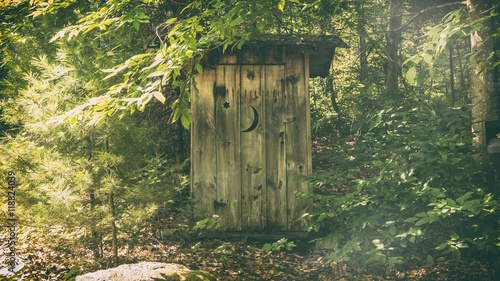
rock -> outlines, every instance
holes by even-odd
[[[135,264],[127,264],[121,265],[115,268],[90,273],[76,277],[76,281],[152,281],[152,278],[160,278],[160,280],[165,280],[161,274],[168,276],[180,275],[180,277],[187,274],[191,271],[186,267],[182,265],[156,262],[142,262]],[[181,277],[180,280],[185,280],[185,278]]]

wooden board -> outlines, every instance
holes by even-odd
[[[304,56],[298,49],[298,48],[285,48],[285,56],[286,60],[285,69],[285,88],[286,92],[285,115],[285,126],[287,173],[287,182],[288,230],[304,230],[305,226],[305,221],[295,222],[307,211],[307,205],[304,197],[298,197],[298,193],[308,193],[308,183],[300,181],[294,181],[299,175],[307,175],[310,169],[310,160],[308,159],[310,154],[309,125],[308,107],[309,101],[309,93],[306,91],[308,79],[305,75],[305,70]]]
[[[272,230],[287,230],[287,192],[286,169],[285,130],[284,117],[285,95],[284,66],[280,65],[274,66],[265,66],[265,117],[265,131],[266,159],[267,174],[266,178],[267,206],[267,229]]]
[[[240,148],[239,98],[240,92],[240,67],[236,65],[220,65],[216,67],[216,82],[214,94],[215,102],[216,139],[217,199],[215,210],[216,213],[222,215],[221,228],[224,230],[241,230],[241,181]]]
[[[214,213],[214,202],[217,198],[216,177],[216,152],[215,145],[216,141],[215,130],[214,92],[215,74],[215,70],[211,69],[205,69],[204,73],[196,77],[197,87],[199,94],[199,99],[197,99],[193,90],[192,101],[192,115],[193,117],[191,141],[192,189],[193,198],[195,198],[195,211],[200,214],[209,214]]]
[[[263,49],[263,53],[264,61],[263,59],[264,64],[271,65],[284,65],[284,47],[277,47],[273,46],[271,47],[264,47]]]
[[[304,82],[305,88],[304,94],[306,113],[306,136],[307,140],[306,151],[306,156],[308,160],[308,165],[307,174],[312,174],[312,148],[311,131],[310,108],[310,97],[309,86],[310,68],[309,63],[310,65],[310,57],[308,53],[304,53],[304,72],[305,84]],[[307,202],[305,207],[309,208],[312,207],[312,202]],[[312,190],[308,190],[309,193],[312,193]]]
[[[263,218],[266,199],[265,186],[265,174],[266,176],[265,158],[266,152],[264,142],[264,127],[262,123],[266,119],[263,109],[262,89],[263,79],[263,66],[257,65],[246,65],[241,67],[240,125],[241,163],[242,217],[241,221],[243,230],[256,230],[263,229]]]
[[[257,47],[243,47],[243,48],[240,52],[239,50],[240,55],[240,59],[239,63],[243,65],[260,65],[262,64],[261,60],[262,60],[260,55],[261,49]]]

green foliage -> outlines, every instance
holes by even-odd
[[[80,265],[76,265],[72,267],[69,272],[65,274],[62,278],[65,280],[69,280],[69,281],[77,279],[76,278],[76,276],[81,274],[80,269]]]
[[[125,109],[131,113],[137,110],[142,111],[153,98],[165,103],[162,89],[170,85],[180,88],[180,95],[173,106],[172,122],[180,120],[187,129],[191,121],[191,115],[188,105],[191,99],[191,89],[196,87],[193,76],[204,71],[200,60],[208,50],[220,47],[224,52],[229,46],[240,48],[255,30],[252,23],[270,16],[276,11],[276,6],[283,12],[284,0],[277,3],[273,1],[256,3],[252,1],[239,1],[235,3],[220,1],[194,1],[189,3],[176,13],[176,17],[171,17],[155,30],[162,47],[155,52],[140,53],[130,57],[124,62],[103,71],[109,73],[104,79],[120,77],[122,82],[115,81],[105,94],[91,99],[87,102],[60,116],[59,122],[88,119],[89,124],[101,124],[104,119],[119,112],[123,117]],[[130,10],[129,4],[136,1],[114,1],[106,4],[82,19],[75,25],[69,26],[59,31],[51,41],[66,37],[70,40],[81,34],[85,35],[98,29],[107,31],[103,34],[97,33],[97,37],[114,36],[131,22],[138,32],[141,23],[149,22],[150,16],[146,15],[146,8],[157,4],[152,2],[141,4]],[[167,32],[160,34],[159,30]]]
[[[486,21],[496,18],[498,15],[493,8],[490,13],[476,19],[471,19],[467,6],[454,10],[445,15],[440,23],[426,28],[424,37],[425,41],[417,47],[419,51],[407,59],[403,64],[408,66],[405,76],[409,84],[419,87],[425,86],[429,87],[428,81],[439,81],[441,75],[445,75],[446,68],[450,48],[456,48],[457,43],[463,40],[469,40],[471,35],[480,31],[485,28]],[[487,60],[479,61],[480,68],[485,69],[491,69],[495,63],[491,57]],[[484,38],[485,42],[489,40],[495,40],[495,35]],[[470,59],[477,56],[478,52],[466,55]]]
[[[109,244],[110,223],[115,221],[120,239],[126,239],[132,246],[145,236],[138,235],[151,227],[150,218],[159,212],[159,207],[174,201],[181,205],[186,200],[189,182],[181,170],[184,166],[173,163],[164,153],[162,146],[166,140],[161,140],[156,127],[151,121],[127,116],[121,119],[109,118],[98,128],[77,122],[76,118],[59,126],[53,119],[87,98],[100,93],[104,85],[97,75],[87,75],[96,71],[96,63],[101,66],[113,61],[113,57],[101,57],[100,48],[94,48],[95,41],[80,45],[60,44],[57,61],[44,56],[32,61],[32,70],[25,75],[27,87],[20,92],[18,97],[9,101],[10,106],[4,113],[4,118],[8,123],[19,125],[22,133],[6,137],[0,146],[1,159],[8,159],[0,163],[0,171],[4,174],[11,169],[17,172],[22,181],[18,188],[19,220],[38,228],[38,232],[46,237],[46,241],[62,252],[74,252],[70,247],[81,246],[88,249],[97,238]],[[112,215],[107,197],[112,192],[115,198],[115,209]],[[0,216],[4,217],[7,208],[2,208]],[[89,52],[87,47],[96,51]]]
[[[211,274],[207,272],[198,270],[192,270],[194,271],[190,271],[185,275],[186,281],[217,281],[217,279]]]
[[[203,230],[207,231],[214,230],[218,229],[221,225],[221,218],[217,215],[213,215],[212,217],[206,218],[199,221],[196,224],[193,228],[193,230],[198,230],[203,231]]]
[[[265,251],[269,252],[270,251],[280,251],[284,249],[284,250],[288,251],[292,251],[296,246],[294,242],[293,241],[289,242],[288,243],[288,239],[284,238],[283,238],[279,240],[278,241],[271,244],[267,243],[263,245],[262,250]]]
[[[233,250],[234,246],[230,244],[222,244],[214,250],[214,253],[220,255],[220,258],[223,263],[227,258],[226,254],[227,255],[229,255],[233,253]]]
[[[315,211],[309,214],[315,221],[308,231],[317,231],[321,228],[328,228],[332,232],[324,238],[318,239],[317,243],[338,243],[339,247],[325,259],[329,261],[358,262],[368,266],[381,265],[392,267],[411,260],[422,261],[429,255],[436,258],[448,255],[457,260],[461,258],[461,249],[468,247],[471,253],[484,252],[497,253],[500,234],[495,223],[498,219],[498,200],[489,190],[494,190],[499,186],[485,186],[485,180],[474,159],[475,151],[471,144],[472,135],[469,130],[470,118],[467,111],[452,109],[439,113],[427,107],[412,108],[397,106],[390,102],[383,105],[383,109],[376,110],[361,122],[352,127],[357,133],[353,139],[342,140],[343,144],[337,147],[339,158],[346,157],[344,161],[338,159],[338,169],[328,173],[310,176],[306,178],[312,185],[336,189],[341,187],[349,189],[347,193],[336,195],[323,195],[317,194],[312,196],[317,203]],[[345,171],[346,165],[359,167]]]

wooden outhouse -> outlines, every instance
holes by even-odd
[[[196,77],[199,99],[193,91],[192,104],[192,140],[191,154],[192,192],[195,203],[195,212],[221,216],[221,231],[232,231],[267,230],[274,231],[303,230],[304,222],[296,220],[306,212],[309,204],[301,194],[311,194],[307,182],[294,180],[297,176],[310,174],[311,170],[311,155],[309,78],[328,74],[336,47],[346,47],[345,43],[336,37],[265,36],[250,40],[239,50],[222,52],[216,50],[206,55],[203,73]]]

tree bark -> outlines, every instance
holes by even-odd
[[[391,15],[389,25],[389,29],[387,37],[386,69],[386,78],[385,85],[386,91],[390,96],[395,97],[399,94],[398,81],[399,64],[399,60],[398,55],[399,45],[401,41],[401,37],[402,9],[401,0],[391,0]]]
[[[468,95],[466,92],[466,82],[463,68],[462,61],[462,57],[460,53],[460,47],[458,47],[456,48],[457,54],[457,59],[459,64],[460,74],[460,78],[459,91],[460,95],[463,100],[463,104],[466,105],[469,103]]]
[[[455,76],[454,72],[453,55],[453,45],[455,45],[451,42],[450,41],[449,48],[449,58],[450,82],[450,92],[451,96],[452,106],[454,106],[455,102],[456,99],[454,98],[456,97],[455,90]]]
[[[485,181],[486,187],[491,193],[499,194],[499,190],[495,187],[497,182],[500,178],[500,156],[486,153],[485,147],[487,143],[485,132],[485,121],[494,119],[499,111],[498,99],[495,94],[494,87],[494,71],[492,58],[491,54],[495,51],[492,37],[494,29],[492,19],[487,19],[481,29],[471,34],[471,50],[472,54],[471,61],[471,94],[472,116],[473,120],[472,131],[475,134],[473,138],[473,145],[483,149],[482,157],[477,157],[485,174]],[[488,15],[487,11],[492,8],[490,1],[486,0],[467,0],[467,5],[469,9],[470,20],[474,21],[480,18]]]
[[[337,121],[336,126],[338,131],[338,135],[342,137],[342,129],[343,127],[341,115],[341,111],[336,100],[337,96],[333,86],[333,75],[331,74],[326,77],[325,81],[326,85],[325,89],[330,93],[330,97],[334,111],[337,113]]]
[[[492,62],[487,60],[489,56],[493,51],[493,40],[485,40],[492,35],[491,24],[486,21],[482,29],[471,34],[471,52],[473,55],[471,59],[471,87],[472,85],[471,95],[472,113],[473,121],[472,130],[475,135],[473,139],[473,144],[477,147],[485,146],[486,142],[484,128],[484,121],[491,120],[494,116],[497,109],[496,100],[494,96]],[[488,0],[467,0],[471,21],[477,20],[481,17],[481,13],[491,8]]]
[[[367,59],[366,42],[365,27],[366,21],[364,18],[364,2],[360,2],[358,10],[358,14],[360,18],[357,23],[358,42],[359,58],[359,76],[358,78],[361,84],[365,84],[366,82]]]
[[[115,266],[118,266],[118,254],[117,235],[117,230],[115,222],[115,214],[114,199],[114,195],[111,191],[109,194],[109,200],[111,215],[112,238],[113,244],[113,250],[114,260]]]
[[[92,249],[94,255],[94,259],[98,259],[101,258],[101,252],[99,246],[99,235],[95,228],[95,225],[91,224],[91,251]],[[88,150],[88,161],[92,160],[93,156],[93,148],[94,144],[93,140],[93,136],[94,135],[90,134],[87,136]],[[90,190],[88,195],[89,197],[89,204],[91,212],[93,211],[95,203],[95,194],[94,189]]]

